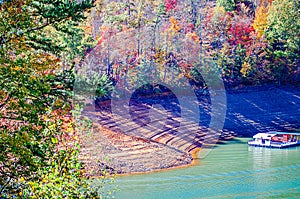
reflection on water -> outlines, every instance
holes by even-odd
[[[223,145],[219,145],[204,159],[198,165],[193,167],[141,175],[136,175],[124,177],[117,177],[116,182],[120,189],[115,198],[128,199],[134,198],[143,199],[173,199],[182,198],[187,199],[210,198],[300,198],[300,148],[280,149],[275,149],[248,147],[247,142],[248,139],[235,139],[237,140],[227,142]]]
[[[253,147],[249,147],[248,150],[250,154],[252,152],[253,155],[251,157],[253,164],[253,170],[256,170],[264,168],[268,168],[270,167],[271,157],[271,150],[274,150],[269,148]],[[277,153],[279,152],[278,150]]]

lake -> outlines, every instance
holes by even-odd
[[[195,166],[164,171],[154,173],[116,177],[116,183],[120,190],[116,195],[116,199],[187,199],[210,198],[300,198],[300,147],[285,149],[275,149],[252,147],[247,146],[248,138],[236,138],[233,140],[224,142],[218,145],[203,159]]]

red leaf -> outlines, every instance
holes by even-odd
[[[171,10],[175,9],[177,5],[177,0],[166,0],[165,3],[166,11],[169,12]]]

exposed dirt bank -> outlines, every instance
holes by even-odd
[[[159,107],[153,106],[154,112],[140,110],[134,117],[138,121],[150,114],[151,123],[152,130],[147,129],[143,126],[130,126],[130,128],[141,133],[134,136],[132,133],[124,132],[115,121],[111,111],[110,101],[104,101],[96,104],[85,109],[85,114],[94,120],[94,127],[92,133],[84,135],[81,159],[87,163],[89,175],[96,176],[101,175],[101,169],[103,168],[112,173],[124,174],[150,172],[166,169],[191,165],[197,156],[193,152],[197,151],[201,146],[202,127],[201,124],[209,124],[210,121],[209,100],[203,100],[198,103],[203,111],[200,111],[200,126],[194,127],[201,130],[194,134],[178,134],[172,130],[177,128],[176,123],[160,124],[166,120],[170,116]],[[300,86],[261,86],[257,87],[245,87],[226,91],[227,105],[226,118],[220,139],[228,139],[234,136],[240,136],[249,137],[256,133],[275,130],[280,131],[292,131],[300,128]],[[189,129],[194,130],[190,123],[180,123]],[[175,115],[174,118],[168,121],[176,121]],[[203,97],[209,99],[210,95]]]

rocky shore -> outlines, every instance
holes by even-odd
[[[155,171],[169,168],[178,167],[191,164],[193,159],[191,154],[168,147],[159,143],[128,135],[105,128],[98,124],[94,124],[92,132],[84,136],[83,144],[80,159],[86,164],[87,170],[87,174],[90,176],[100,176],[104,170],[111,174],[123,174]]]
[[[204,100],[199,104],[204,111],[200,112],[200,119],[204,120],[200,125],[200,132],[197,132],[197,136],[185,134],[178,134],[160,124],[164,120],[170,116],[160,107],[152,106],[153,112],[145,112],[145,110],[139,111],[140,117],[145,117],[145,114],[152,114],[151,127],[154,127],[149,130],[142,126],[129,126],[133,129],[138,129],[139,135],[134,135],[123,131],[113,117],[109,101],[105,101],[86,108],[84,114],[94,121],[92,132],[83,135],[83,139],[81,158],[87,165],[87,173],[91,176],[97,176],[102,175],[103,168],[110,173],[125,174],[140,172],[149,172],[164,169],[190,165],[193,161],[192,153],[201,148],[201,124],[209,123],[209,104]],[[259,86],[257,87],[248,87],[226,90],[227,110],[224,125],[220,139],[229,139],[235,136],[250,137],[255,133],[275,130],[282,131],[293,131],[300,128],[300,86]],[[181,122],[181,124],[190,128],[194,128],[187,122]],[[173,123],[170,128],[177,128]],[[174,118],[169,121],[177,121]]]

